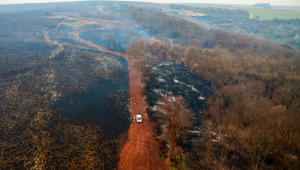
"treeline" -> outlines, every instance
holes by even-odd
[[[182,45],[190,43],[185,40],[187,39],[194,39],[191,44],[200,44],[204,47],[210,48],[217,46],[224,46],[228,42],[237,47],[234,48],[242,48],[246,50],[250,50],[261,54],[264,51],[259,51],[255,45],[262,43],[262,44],[266,44],[263,40],[259,40],[242,34],[236,34],[236,32],[241,33],[247,33],[270,40],[276,41],[282,43],[286,43],[291,45],[284,45],[289,49],[295,47],[299,49],[299,45],[300,39],[297,39],[297,35],[299,27],[299,19],[293,19],[289,20],[277,19],[260,21],[255,19],[250,19],[248,11],[242,10],[235,10],[224,8],[211,8],[209,7],[205,8],[180,5],[170,5],[170,8],[179,9],[190,10],[197,13],[205,13],[210,15],[211,17],[204,17],[198,18],[202,21],[210,23],[221,29],[229,31],[229,32],[222,31],[223,36],[222,36],[220,41],[216,41],[219,37],[213,37],[220,34],[218,30],[208,30],[201,26],[177,17],[167,15],[164,13],[157,10],[152,10],[148,8],[140,8],[129,5],[122,5],[119,10],[114,10],[109,13],[93,12],[89,12],[85,11],[81,12],[81,16],[86,17],[123,21],[134,21],[150,34],[158,39],[162,37],[174,39],[174,42]],[[281,47],[277,44],[272,44],[271,47],[262,48],[268,52],[275,50],[273,49],[279,49],[276,51],[283,51]],[[232,25],[228,25],[225,23],[235,23]],[[226,24],[224,26],[219,24]],[[270,50],[269,48],[274,48]]]
[[[291,46],[287,45],[281,45],[277,43],[270,41],[262,39],[258,39],[254,37],[247,36],[243,34],[237,34],[230,32],[213,29],[207,29],[199,25],[190,22],[186,20],[164,14],[163,12],[152,10],[145,8],[136,8],[128,5],[126,9],[116,10],[110,13],[110,17],[118,16],[115,20],[127,21],[131,20],[137,24],[151,35],[157,39],[168,41],[171,39],[174,44],[179,44],[183,46],[192,45],[196,45],[201,46],[204,48],[215,48],[213,47],[226,48],[231,52],[235,52],[239,50],[244,50],[244,51],[253,55],[267,55],[272,52],[276,52],[281,53],[287,58],[295,56],[295,52]]]
[[[111,5],[106,6],[103,10],[106,12],[85,11],[80,12],[80,16],[83,17],[96,18],[110,20],[123,21],[127,21],[130,19],[129,16],[132,11],[136,9],[136,7],[132,5],[120,4],[119,6]]]
[[[200,7],[194,7],[186,5],[183,5],[171,4],[168,6],[172,9],[193,10],[191,11],[197,10],[197,12],[210,14],[227,15],[234,15],[243,18],[249,18],[250,14],[245,10],[235,10],[227,8],[216,8],[208,7],[204,8]]]
[[[230,32],[212,29],[208,30],[196,24],[180,18],[169,16],[161,12],[142,8],[138,8],[132,12],[131,17],[133,21],[140,25],[152,35],[158,39],[169,41],[168,37],[171,38],[174,44],[179,44],[183,46],[188,45],[196,45],[201,46],[204,48],[213,48],[215,47],[228,49],[230,52],[234,52],[242,50],[253,55],[267,55],[272,52],[276,52],[281,53],[287,58],[295,56],[296,52],[292,50],[289,46],[281,46],[280,44],[266,40],[248,36],[241,34],[235,34]]]
[[[271,20],[260,20],[258,15],[255,19],[251,19],[250,15],[247,11],[243,10],[236,10],[227,8],[215,7],[197,7],[186,5],[176,5],[172,4],[168,6],[172,9],[176,9],[189,10],[198,13],[204,13],[208,14],[208,17],[195,17],[201,22],[210,24],[212,27],[236,33],[245,33],[252,34],[258,37],[262,37],[266,39],[276,41],[280,43],[286,43],[294,46],[295,48],[300,49],[300,40],[296,38],[296,37],[299,32],[300,24],[299,26],[300,20],[296,18],[287,20],[283,19],[279,19],[275,18]]]
[[[249,55],[242,52],[234,53],[230,53],[225,49],[204,49],[197,47],[189,47],[184,57],[184,64],[187,64],[193,71],[193,73],[211,82],[214,88],[214,94],[208,103],[210,107],[205,113],[208,119],[205,123],[208,130],[207,136],[210,142],[198,140],[195,144],[197,149],[204,148],[198,143],[206,144],[207,147],[201,159],[197,159],[201,168],[205,164],[208,168],[217,167],[223,168],[228,167],[235,168],[244,166],[250,169],[280,169],[299,168],[300,164],[299,156],[300,152],[299,144],[300,140],[300,129],[299,125],[300,117],[300,110],[299,103],[300,99],[299,86],[300,70],[299,66],[300,62],[299,57],[289,59],[285,59],[283,55],[274,52],[263,58]],[[213,159],[217,164],[210,163]],[[195,163],[194,167],[199,167]]]
[[[116,13],[108,13],[108,14],[101,12],[93,12],[84,11],[80,12],[80,15],[81,17],[96,18],[108,20],[120,20],[119,17],[120,16]]]
[[[244,50],[248,53],[255,55],[266,55],[272,52],[276,52],[283,53],[284,56],[288,58],[295,56],[295,53],[290,45],[280,45],[280,44],[262,39],[258,39],[254,37],[247,36],[243,34],[237,34],[225,31],[210,29],[209,30],[199,25],[190,22],[186,20],[164,14],[163,12],[152,10],[145,8],[137,8],[133,6],[126,6],[126,9],[115,10],[102,19],[109,19],[125,21],[133,21],[146,31],[152,36],[159,40],[169,41],[170,38],[174,44],[179,44],[183,46],[189,45],[196,45],[201,46],[205,48],[212,48],[216,47],[229,49],[230,52],[235,52],[239,50]],[[83,12],[84,16],[93,17],[91,13],[87,12]],[[293,42],[293,46],[297,44],[297,41]]]
[[[95,43],[99,45],[103,46],[111,50],[120,52],[125,53],[126,51],[126,47],[137,40],[143,36],[141,34],[137,32],[139,30],[126,30],[117,29],[113,30],[93,30],[85,32],[80,33],[80,37],[90,40]]]
[[[139,8],[135,10],[134,10],[130,16],[133,20],[135,22],[139,25],[144,29],[148,31],[151,35],[156,36],[162,35],[165,36],[172,38],[198,38],[202,37],[205,31],[205,28],[192,23],[188,23],[186,20],[177,18],[178,17],[171,17],[161,12],[144,8]]]
[[[282,53],[274,52],[267,54],[267,52],[260,56],[247,53],[243,50],[230,51],[224,48],[217,47],[210,49],[197,46],[193,46],[183,47],[177,44],[173,45],[156,40],[152,42],[148,42],[144,40],[140,40],[127,48],[127,53],[134,57],[137,68],[141,69],[144,73],[148,74],[152,63],[166,61],[180,62],[183,65],[187,65],[190,70],[196,75],[210,82],[213,88],[213,95],[208,102],[209,109],[205,111],[206,119],[203,123],[205,132],[203,134],[202,138],[193,140],[193,149],[186,156],[186,163],[190,168],[197,169],[222,169],[226,168],[257,169],[298,169],[300,166],[300,95],[299,91],[300,89],[300,59],[298,55],[292,58],[286,58]]]

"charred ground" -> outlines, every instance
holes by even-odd
[[[125,51],[132,56],[131,65],[136,71],[131,74],[137,83],[141,78],[144,87],[148,84],[145,93],[149,104],[154,104],[160,96],[165,95],[164,91],[171,91],[175,94],[182,90],[198,117],[194,121],[194,131],[201,125],[202,136],[198,139],[198,134],[189,138],[188,147],[192,147],[183,154],[179,147],[184,147],[180,140],[174,141],[178,149],[169,149],[169,165],[173,167],[182,166],[183,162],[190,169],[222,169],[226,168],[247,169],[280,169],[299,168],[299,75],[299,52],[288,45],[281,45],[271,41],[225,31],[210,29],[180,18],[169,16],[160,11],[150,10],[149,7],[139,8],[129,3],[121,8],[104,8],[113,12],[105,16],[101,13],[85,13],[96,18],[109,18],[120,21],[128,21],[132,23],[115,22],[110,25],[104,25],[106,21],[67,16],[56,16],[53,12],[64,12],[62,8],[26,12],[22,13],[1,15],[1,60],[1,105],[1,160],[0,165],[3,169],[22,168],[27,169],[34,168],[55,169],[59,167],[75,169],[110,169],[115,168],[118,160],[118,145],[115,139],[106,134],[101,126],[94,120],[87,116],[83,123],[74,121],[89,109],[89,113],[99,113],[99,105],[126,112],[114,114],[109,121],[123,113],[128,114],[126,105],[114,107],[116,102],[126,103],[127,89],[120,93],[120,89],[125,88],[113,83],[120,78],[126,83],[125,71],[117,68],[124,68],[124,59],[107,53],[95,53],[97,46],[92,47],[78,36],[76,41],[71,38],[69,32],[94,41],[98,38],[111,39],[112,43],[101,41],[97,42],[111,49],[111,53],[126,56],[115,51],[124,51],[125,47],[122,43],[129,45],[131,40],[118,40],[125,31],[113,30],[101,30],[107,26],[123,26],[128,29],[138,27],[152,37],[132,43]],[[129,156],[131,160],[139,157],[141,164],[121,162],[119,167],[130,168],[146,167],[149,163],[154,170],[160,161],[159,167],[166,167],[151,144],[158,141],[153,139],[154,131],[144,131],[142,140],[137,141],[140,131],[138,125],[132,124],[131,136],[134,142],[124,146],[123,157]],[[211,96],[207,96],[206,109],[202,112],[205,118],[202,122],[199,112],[203,103],[197,99],[198,93],[189,93],[187,86],[176,85],[174,79],[184,83],[199,91],[203,91],[190,73],[208,82],[211,86]],[[107,103],[82,101],[102,94],[102,88],[109,87],[117,87],[104,96],[109,98]],[[139,91],[141,84],[137,84],[134,95],[138,103],[134,113],[143,112],[145,105]],[[161,66],[167,61],[178,63],[187,68],[180,72]],[[143,141],[143,146],[148,152],[132,150],[133,146],[138,145],[139,141]],[[55,27],[62,21],[61,27],[48,33],[50,41],[46,42],[43,34]],[[64,11],[79,12],[80,7],[72,7]],[[191,129],[179,128],[180,134],[187,133]],[[84,10],[97,10],[96,2],[93,8],[85,6]],[[156,156],[156,161],[144,155],[150,153]],[[152,66],[160,69],[158,73],[151,72]],[[124,123],[125,128],[129,120],[117,119]],[[170,137],[165,136],[165,142],[170,144]],[[108,108],[104,113],[113,113]],[[145,127],[150,128],[151,124],[147,122]],[[77,117],[69,113],[77,112]],[[186,72],[188,76],[180,79]],[[167,124],[165,119],[162,128]],[[64,117],[72,117],[65,121]],[[37,13],[42,15],[36,18]],[[126,155],[127,151],[133,154]],[[82,105],[85,109],[81,110]]]
[[[120,57],[110,54],[83,49],[83,43],[65,41],[58,39],[65,37],[65,31],[73,31],[67,27],[50,34],[50,40],[57,43],[53,44],[46,41],[43,34],[57,26],[64,18],[23,17],[20,13],[19,18],[7,17],[1,24],[1,68],[0,72],[1,84],[1,105],[0,142],[1,148],[0,169],[29,169],[33,168],[52,169],[68,168],[73,169],[111,169],[116,167],[118,160],[118,154],[121,144],[117,138],[121,135],[124,141],[130,122],[128,79],[127,61]]]

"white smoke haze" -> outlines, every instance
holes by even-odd
[[[272,7],[273,6],[300,6],[300,1],[298,0],[284,0],[286,1],[280,0],[254,0],[250,1],[246,0],[210,0],[209,3],[212,4],[216,3],[217,4],[242,4],[249,5],[259,3],[270,3]],[[83,0],[2,0],[0,1],[0,5],[3,4],[13,4],[32,3],[41,3],[58,2],[77,1],[85,1]],[[202,0],[166,0],[162,1],[160,0],[131,0],[134,1],[145,2],[164,3],[208,3],[208,1]],[[123,0],[126,1],[128,0]]]

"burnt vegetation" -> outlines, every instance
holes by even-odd
[[[119,158],[118,155],[121,145],[126,138],[126,132],[106,126],[112,121],[109,117],[107,122],[85,120],[92,112],[96,115],[113,115],[121,119],[114,119],[115,123],[122,123],[125,130],[129,127],[128,92],[128,74],[127,63],[123,58],[113,55],[82,48],[76,41],[67,43],[60,41],[56,44],[49,44],[44,37],[44,33],[56,27],[63,19],[59,18],[38,17],[32,16],[23,18],[21,14],[17,17],[5,16],[6,18],[0,21],[1,60],[0,67],[0,163],[0,169],[115,169]],[[96,94],[100,94],[99,98],[103,97],[101,108],[90,108],[79,112],[80,108],[89,108],[88,104],[81,101],[83,95],[89,95],[96,87],[100,87]],[[65,32],[73,30],[65,27],[50,36],[51,40],[65,36]],[[79,120],[69,116],[78,112],[83,116]],[[76,111],[68,112],[66,105],[78,110]],[[121,78],[124,82],[118,82]],[[118,139],[121,134],[121,140]]]
[[[150,68],[155,62],[162,63],[166,61],[180,62],[182,65],[186,65],[193,74],[202,78],[210,82],[213,88],[213,94],[207,102],[208,108],[204,113],[206,119],[202,122],[204,127],[202,137],[193,140],[193,149],[187,153],[186,161],[186,165],[191,168],[200,169],[204,168],[213,169],[235,168],[244,169],[282,169],[299,168],[299,117],[299,59],[299,55],[297,52],[284,49],[278,44],[264,40],[254,39],[256,38],[243,37],[258,43],[265,43],[263,47],[258,45],[259,49],[250,50],[252,46],[236,46],[228,41],[227,45],[212,41],[219,47],[209,48],[205,48],[200,45],[196,46],[188,45],[182,46],[177,44],[173,45],[157,40],[150,42],[144,40],[140,40],[127,48],[127,53],[132,55],[135,59],[136,67],[142,70],[144,74],[145,80],[147,83]],[[217,31],[217,35],[223,37],[230,38],[231,42],[236,39],[236,35],[221,31]],[[283,51],[275,50],[273,46],[280,48]],[[169,144],[175,145],[169,140],[172,138],[167,138]],[[171,119],[166,119],[168,123],[172,123]],[[174,133],[173,138],[180,136]],[[162,131],[163,136],[168,131]],[[169,127],[163,124],[162,128]]]
[[[163,12],[127,5],[120,5],[120,7],[108,6],[104,9],[112,12],[106,14],[89,11],[80,12],[80,16],[132,22],[147,34],[140,34],[131,30],[126,33],[128,37],[119,39],[124,32],[119,30],[100,30],[101,27],[94,24],[74,26],[79,20],[68,20],[61,28],[49,33],[49,38],[55,42],[51,44],[45,41],[43,34],[57,26],[64,18],[52,18],[51,11],[64,11],[60,9],[42,11],[45,16],[37,17],[28,11],[25,18],[17,14],[12,15],[0,13],[0,51],[0,102],[0,169],[114,169],[118,160],[118,152],[121,145],[101,123],[87,121],[78,123],[65,114],[66,108],[53,106],[67,105],[71,107],[82,107],[80,101],[72,98],[70,94],[83,95],[103,81],[119,85],[121,89],[102,95],[108,102],[104,104],[103,112],[116,115],[126,120],[129,116],[128,88],[120,83],[119,79],[128,73],[124,59],[104,53],[97,53],[89,47],[71,39],[66,33],[76,30],[83,31],[90,28],[89,32],[82,33],[81,36],[116,51],[127,53],[133,57],[134,67],[142,72],[144,89],[143,93],[147,95],[152,67],[160,67],[168,61],[174,64],[171,74],[176,75],[175,64],[180,64],[186,67],[190,73],[210,83],[213,92],[206,101],[207,108],[202,112],[205,117],[203,121],[196,119],[202,113],[194,111],[182,96],[164,96],[159,101],[155,116],[161,119],[159,138],[169,146],[168,156],[171,167],[181,169],[185,168],[196,169],[300,169],[300,163],[300,57],[299,52],[287,45],[283,45],[267,40],[220,30],[208,29],[183,19],[167,15]],[[194,118],[201,123],[200,136],[190,138],[188,132],[195,124]],[[244,18],[249,16],[243,11],[221,11],[221,13],[231,12]],[[182,154],[187,139],[191,148]],[[133,43],[137,38],[151,36],[151,39],[140,39]],[[126,132],[121,132],[122,139],[126,138]],[[89,111],[82,111],[81,115]]]
[[[170,160],[174,162],[176,159],[176,152],[181,148],[175,148],[180,142],[181,141],[185,141],[186,139],[186,134],[185,130],[191,128],[192,124],[192,120],[194,119],[194,114],[190,108],[189,108],[187,103],[182,96],[166,96],[161,98],[159,101],[162,104],[156,108],[157,111],[156,116],[162,119],[163,124],[162,122],[161,128],[162,133],[160,137],[159,138],[167,143],[171,149],[169,149],[168,156],[169,160]]]
[[[242,169],[299,169],[299,143],[300,135],[298,122],[300,121],[299,110],[299,52],[286,45],[281,45],[275,42],[220,30],[208,29],[182,19],[166,15],[162,12],[141,8],[135,8],[128,16],[152,37],[156,38],[156,40],[141,39],[127,48],[127,53],[133,56],[136,68],[141,70],[143,74],[143,79],[146,87],[150,79],[149,77],[153,66],[161,65],[168,60],[186,66],[193,74],[209,82],[213,89],[213,93],[207,102],[207,108],[203,113],[206,118],[202,123],[202,137],[192,139],[193,147],[186,154],[185,162],[188,167],[194,169],[204,168],[213,169],[235,168]],[[174,163],[178,163],[177,159],[172,159],[172,155],[178,155],[178,151],[170,147],[169,158]],[[173,137],[164,138],[168,145],[176,146],[170,139],[181,136],[173,132]],[[171,119],[165,119],[165,123],[162,123],[162,138],[168,131],[164,130]]]

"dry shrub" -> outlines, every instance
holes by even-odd
[[[57,57],[64,56],[62,61],[51,60],[47,57],[43,56],[35,60],[33,65],[23,64],[19,64],[19,57],[13,59],[17,62],[9,65],[20,65],[20,68],[7,68],[5,72],[1,71],[0,96],[0,169],[113,169],[116,165],[118,158],[118,143],[103,132],[100,126],[90,124],[80,125],[74,125],[54,114],[51,108],[60,98],[72,93],[81,93],[94,86],[96,81],[100,78],[106,78],[112,81],[118,79],[120,64],[114,57],[107,57],[108,55],[98,54],[80,51],[74,47],[65,45],[63,51],[53,57]],[[26,54],[18,53],[23,55],[15,55],[30,58]]]
[[[194,119],[194,114],[188,106],[186,102],[182,96],[166,96],[160,99],[161,106],[158,107],[156,115],[162,119],[163,121],[161,138],[166,141],[171,149],[169,151],[169,159],[173,159],[172,149],[178,144],[179,140],[183,140],[184,141],[186,137],[186,130],[192,126],[192,121],[190,121]]]
[[[209,110],[205,113],[209,119],[206,123],[208,131],[206,135],[208,139],[204,142],[206,146],[205,152],[216,160],[212,159],[210,163],[212,167],[217,167],[221,168],[228,167],[245,167],[248,169],[280,169],[299,168],[299,140],[300,142],[299,120],[294,112],[285,109],[281,106],[276,106],[268,99],[261,97],[254,97],[259,95],[255,94],[257,85],[250,84],[227,87],[222,88],[216,98],[212,101]]]
[[[115,167],[118,158],[117,155],[117,143],[114,141],[103,132],[99,126],[89,124],[83,125],[72,125],[62,118],[52,116],[48,113],[39,113],[42,115],[29,116],[31,115],[26,115],[19,117],[4,115],[2,115],[0,130],[1,131],[0,142],[1,159],[0,164],[1,169],[111,169]]]
[[[210,101],[208,101],[209,108],[206,112],[207,119],[204,123],[206,132],[204,134],[205,138],[194,140],[194,146],[193,150],[188,157],[189,166],[198,169],[222,169],[230,168],[253,169],[300,169],[300,95],[299,90],[300,74],[300,64],[299,53],[293,51],[291,56],[289,51],[276,48],[277,44],[263,40],[257,40],[251,37],[235,36],[226,32],[210,30],[216,34],[208,39],[205,44],[218,42],[220,44],[212,49],[204,48],[197,46],[187,46],[182,57],[180,53],[185,50],[181,48],[164,50],[169,46],[157,41],[154,44],[148,43],[150,48],[143,48],[144,53],[150,53],[161,61],[167,60],[178,61],[183,65],[187,65],[190,70],[196,75],[210,82],[213,88],[214,95]],[[176,136],[176,130],[170,130],[170,124],[165,123],[162,127],[163,129],[163,135],[170,145],[175,146]],[[165,116],[166,123],[173,120],[166,117],[167,113],[171,113],[172,102],[160,108],[161,116]],[[249,48],[247,44],[259,47],[253,49]],[[165,98],[165,103],[172,101],[172,99]],[[178,122],[173,123],[178,127]],[[165,58],[161,56],[165,53]]]

